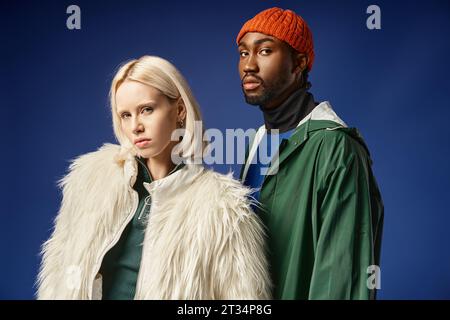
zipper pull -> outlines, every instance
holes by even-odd
[[[151,203],[151,196],[149,195],[145,198],[144,202],[144,206],[142,208],[140,213],[138,217],[138,219],[139,221],[146,212],[148,206],[148,211],[150,211]]]

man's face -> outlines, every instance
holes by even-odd
[[[294,90],[296,86],[296,76],[292,51],[287,44],[274,37],[255,32],[250,32],[245,34],[239,43],[238,48],[240,56],[239,65],[239,72],[242,83],[242,89],[245,96],[246,102],[252,105],[259,105],[268,108],[274,108],[281,104]]]

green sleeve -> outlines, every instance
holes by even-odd
[[[368,288],[367,281],[370,275],[367,271],[367,267],[378,264],[375,258],[377,245],[373,242],[380,218],[377,212],[372,212],[373,206],[370,201],[379,201],[371,198],[372,177],[369,157],[365,150],[359,143],[344,132],[337,130],[324,133],[323,143],[318,155],[317,178],[319,182],[316,189],[316,197],[313,212],[313,229],[315,234],[314,253],[315,260],[310,283],[309,299],[374,299],[375,290]]]

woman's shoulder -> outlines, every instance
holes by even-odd
[[[122,148],[118,145],[108,143],[103,145],[95,151],[90,152],[80,155],[72,160],[67,174],[59,181],[60,186],[64,187],[65,185],[82,183],[86,185],[87,182],[102,178],[103,177],[109,179],[113,178],[114,176],[121,175],[123,170],[120,170],[122,165],[118,157],[119,157]]]
[[[205,182],[209,184],[212,189],[211,191],[218,191],[222,193],[233,193],[240,196],[246,196],[252,191],[248,187],[244,186],[241,182],[233,177],[232,171],[227,174],[220,173],[213,170],[205,168],[202,174],[202,179],[201,183],[204,184]]]
[[[86,164],[84,165],[93,164],[97,164],[100,162],[106,161],[107,163],[116,161],[119,154],[120,154],[121,148],[119,145],[109,143],[105,143],[99,148],[97,150],[85,153],[78,156],[72,161],[72,164]]]
[[[257,203],[251,196],[252,190],[241,184],[238,180],[234,179],[232,173],[226,174],[219,173],[206,169],[202,174],[200,178],[195,181],[192,191],[188,196],[182,200],[187,204],[186,207],[190,214],[192,224],[190,230],[196,230],[203,234],[207,230],[216,230],[215,234],[226,234],[223,239],[239,239],[248,244],[256,241],[262,242],[265,232],[263,224],[259,216],[253,210],[252,205]],[[237,248],[244,247],[238,242],[234,242]],[[233,238],[236,234],[238,238]]]
[[[248,215],[251,211],[251,205],[253,201],[251,197],[252,190],[244,185],[239,181],[234,178],[232,173],[224,174],[209,169],[205,169],[200,178],[196,182],[196,192],[200,195],[201,193],[201,201],[205,202],[206,201],[230,212],[240,215]]]

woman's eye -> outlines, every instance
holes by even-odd
[[[144,112],[149,113],[153,112],[153,107],[145,107],[141,110]]]
[[[119,116],[123,119],[125,119],[129,117],[131,115],[128,113],[123,113]]]

